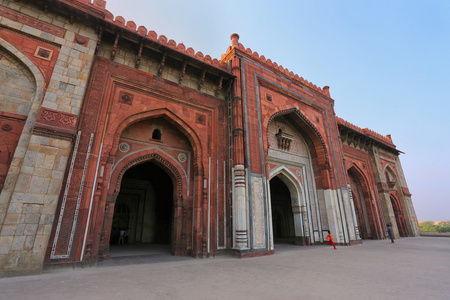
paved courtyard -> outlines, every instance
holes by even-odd
[[[96,267],[72,270],[47,271],[39,275],[5,278],[0,279],[0,300],[31,299],[35,300],[70,299],[450,299],[450,238],[430,237],[417,238],[402,238],[391,244],[388,240],[366,241],[361,245],[346,247],[339,247],[336,251],[330,246],[310,246],[276,245],[276,255],[247,259],[239,259],[226,256],[209,259],[196,259],[170,256],[164,251],[145,256],[123,257],[119,255],[108,262]]]

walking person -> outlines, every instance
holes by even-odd
[[[329,240],[326,243],[333,246],[335,251],[336,249],[337,251],[337,249],[334,242],[333,241],[333,240],[330,230],[328,230],[328,235],[326,236],[326,240]]]
[[[124,244],[124,240],[125,234],[126,233],[125,229],[121,229],[120,232],[119,240],[118,241],[118,245],[122,245]]]
[[[390,239],[391,239],[391,243],[394,243],[394,238],[393,231],[390,225],[391,224],[387,224],[387,229]]]

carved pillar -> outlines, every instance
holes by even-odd
[[[248,230],[247,226],[248,222],[247,199],[247,195],[245,175],[244,156],[244,140],[243,117],[243,111],[241,93],[242,93],[241,84],[241,59],[235,56],[231,62],[231,72],[237,77],[234,86],[231,106],[232,112],[232,125],[233,147],[232,151],[233,167],[233,210],[234,222],[233,226],[234,230],[233,239],[233,249],[239,250],[248,248]],[[233,46],[237,46],[236,38],[236,34],[232,35]]]
[[[184,251],[183,242],[183,231],[185,223],[183,210],[183,200],[181,195],[179,195],[175,201],[173,231],[173,246],[172,250],[174,255],[178,256],[179,255],[183,255],[183,249]],[[185,237],[184,239],[184,245],[185,243]]]
[[[203,182],[203,169],[199,164],[201,163],[201,159],[198,156],[194,165],[194,175],[195,195],[193,207],[193,223],[193,236],[194,236],[192,248],[192,256],[195,257],[201,256],[202,250],[202,245],[203,227],[202,216]]]
[[[98,255],[98,261],[105,261],[109,259],[109,253],[110,249],[109,246],[111,230],[114,214],[115,204],[120,190],[107,190],[110,183],[109,180],[113,162],[114,160],[112,155],[103,158],[100,164],[100,170],[98,176],[98,186],[95,188],[100,190],[100,194],[94,200],[98,200],[96,204],[96,209],[93,210],[93,219],[89,229],[87,245],[92,244],[91,249],[92,257],[94,258]]]

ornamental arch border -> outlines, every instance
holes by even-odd
[[[137,165],[149,162],[155,162],[164,169],[171,178],[174,184],[174,191],[176,190],[176,195],[177,199],[183,199],[183,186],[186,186],[188,181],[184,175],[175,165],[176,160],[163,152],[157,148],[149,149],[137,152],[125,157],[112,168],[111,173],[111,178],[110,183],[112,183],[109,190],[109,194],[117,194],[119,193],[123,177],[126,171]]]

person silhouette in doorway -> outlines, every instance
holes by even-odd
[[[123,227],[120,231],[120,237],[119,235],[118,245],[123,245],[124,243],[124,239],[126,232],[124,228]]]

